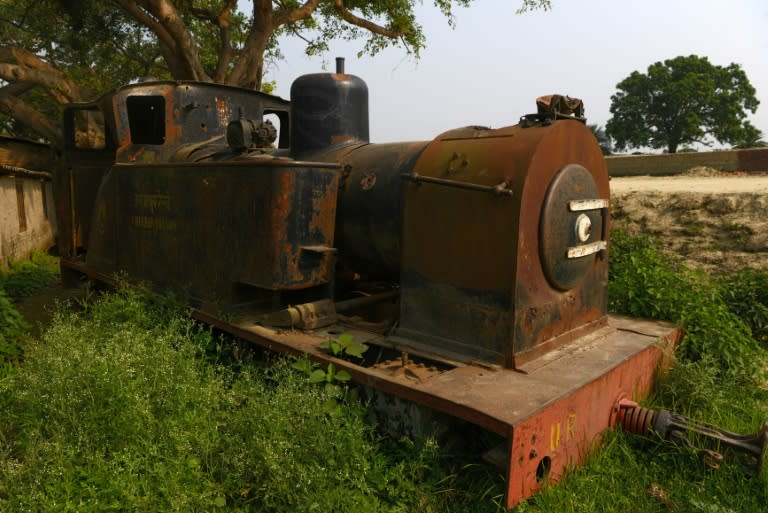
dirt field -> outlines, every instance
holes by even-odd
[[[663,177],[616,177],[611,179],[611,185],[613,226],[636,234],[643,233],[657,237],[665,247],[684,258],[688,266],[710,270],[736,270],[743,267],[764,268],[768,266],[768,174],[722,173],[709,168],[695,168],[682,175]]]

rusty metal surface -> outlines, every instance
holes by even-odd
[[[91,233],[91,223],[94,215],[99,215],[95,207],[97,192],[106,171],[116,162],[168,162],[184,145],[223,137],[228,122],[241,116],[259,119],[268,111],[278,112],[287,119],[289,102],[257,92],[213,84],[182,82],[153,82],[130,85],[104,95],[95,102],[67,105],[64,114],[64,127],[66,152],[56,180],[57,213],[60,220],[60,247],[63,256],[73,258],[87,249]]]
[[[580,121],[531,118],[521,125],[494,130],[472,126],[444,133],[431,142],[370,145],[358,111],[368,89],[341,73],[307,79],[299,88],[299,124],[292,118],[289,150],[281,133],[280,148],[251,144],[243,131],[231,149],[223,144],[223,133],[234,118],[241,130],[252,132],[267,111],[288,115],[288,102],[259,93],[207,84],[161,82],[128,86],[82,109],[103,108],[107,132],[104,147],[68,151],[68,168],[59,176],[73,244],[61,262],[63,279],[79,274],[109,284],[115,271],[125,271],[132,281],[147,281],[158,291],[173,290],[188,296],[196,318],[271,350],[308,355],[313,361],[347,370],[358,383],[478,425],[507,439],[508,506],[562,474],[566,465],[580,462],[601,432],[616,421],[611,408],[620,398],[639,398],[650,390],[655,368],[680,333],[664,323],[609,317],[606,312],[608,208],[608,179],[603,156],[590,131]],[[319,345],[344,331],[380,348],[381,359],[357,364],[324,353]],[[340,105],[349,87],[358,99],[348,105]]]
[[[361,142],[365,143],[369,142],[368,89],[363,80],[353,75],[342,73],[317,73],[300,76],[291,85],[292,116],[291,133],[293,156],[303,156],[307,153],[325,149],[330,146],[342,143]]]
[[[289,113],[290,102],[258,92],[214,84],[187,82],[152,82],[123,87],[104,99],[105,107],[108,100],[111,115],[114,120],[118,162],[167,162],[182,145],[223,137],[230,122],[240,118],[261,120],[266,112]]]
[[[596,371],[588,351],[583,354],[573,353],[564,359],[535,371],[532,375],[567,387],[567,392],[543,407],[527,418],[515,424],[510,433],[510,448],[507,469],[506,507],[511,507],[549,483],[557,482],[569,467],[583,463],[593,449],[599,446],[602,432],[616,424],[615,410],[619,401],[624,398],[640,399],[646,396],[652,388],[654,371],[660,365],[668,364],[665,358],[679,337],[679,332],[669,329],[657,342],[638,349],[621,362],[617,357],[621,349],[607,357],[615,364],[609,369],[595,373],[590,382],[574,383],[570,378],[582,372],[586,374]],[[626,339],[635,329],[644,330],[648,327],[634,321],[613,321],[609,323],[621,334],[614,342],[625,350],[630,342]]]
[[[622,375],[619,385],[610,385],[618,391],[614,396],[609,388],[604,390],[613,402],[623,397],[639,397],[651,387],[656,366],[665,350],[670,350],[680,336],[678,330],[670,324],[611,316],[608,325],[581,338],[575,343],[551,352],[541,364],[517,371],[481,365],[468,365],[457,363],[414,383],[405,372],[397,371],[396,361],[379,367],[364,367],[330,356],[316,347],[344,327],[332,326],[312,333],[293,330],[275,330],[260,325],[256,316],[243,315],[228,323],[198,311],[194,316],[232,332],[236,335],[276,351],[308,355],[315,360],[336,365],[349,371],[356,381],[406,398],[474,423],[504,436],[508,436],[510,427],[534,415],[554,401],[568,396],[575,390],[590,385],[599,387],[605,384],[606,376],[614,371]],[[390,347],[400,347],[397,341],[379,335],[356,331],[361,342]],[[600,423],[606,428],[611,412],[609,407]],[[626,368],[627,363],[639,358],[632,364],[633,370]]]
[[[263,289],[262,300],[270,296],[269,291],[305,289],[330,282],[333,274],[334,254],[333,243],[338,173],[334,165],[282,161],[280,166],[273,166],[270,158],[239,162],[153,165],[116,165],[105,176],[95,208],[95,223],[86,263],[96,271],[106,274],[122,269],[134,280],[147,280],[160,290],[168,289],[185,291],[194,299],[222,306],[236,303],[237,284]],[[269,304],[278,309],[281,304]]]
[[[584,208],[592,206],[584,202],[600,198],[595,182],[587,169],[577,164],[571,164],[564,167],[552,180],[543,203],[540,225],[540,243],[541,261],[544,273],[548,281],[554,288],[564,291],[572,289],[584,279],[594,264],[594,258],[588,258],[592,253],[579,254],[570,252],[571,248],[588,247],[593,243],[606,241],[607,208]]]
[[[768,448],[768,421],[755,434],[745,435],[727,431],[709,424],[697,422],[677,413],[664,410],[653,410],[643,407],[631,400],[620,401],[617,416],[617,422],[626,431],[643,436],[658,437],[691,449],[698,453],[703,463],[711,468],[718,468],[725,459],[725,453],[738,453],[740,462],[746,466],[755,470],[758,475],[764,470]],[[694,434],[700,440],[709,442],[709,447],[695,447],[689,436]]]
[[[512,195],[499,197],[433,184],[409,184],[406,189],[403,229],[402,306],[398,335],[423,347],[436,347],[453,354],[512,367],[583,334],[586,325],[595,330],[605,323],[606,303],[607,261],[602,254],[587,255],[569,263],[566,250],[575,244],[575,224],[578,213],[570,212],[561,199],[608,199],[608,180],[603,157],[588,129],[579,121],[565,120],[524,128],[520,125],[496,130],[471,127],[442,134],[426,148],[413,170],[415,174],[494,188],[503,182]],[[571,180],[569,171],[555,194],[547,195],[554,180],[568,166],[579,166],[594,185],[587,194],[580,179]],[[608,216],[589,214],[595,232],[579,245],[587,245],[608,232]],[[543,268],[547,267],[559,274],[559,266],[579,268],[571,273],[577,277],[552,286]],[[549,255],[542,261],[539,248],[551,248]],[[551,228],[558,223],[565,227],[562,231]]]
[[[401,254],[401,239],[404,184],[400,178],[400,173],[412,169],[414,163],[426,146],[426,142],[364,145],[348,151],[341,148],[335,156],[324,153],[321,158],[339,161],[342,166],[340,185],[336,233],[340,262],[347,271],[380,279],[399,281]]]
[[[84,155],[79,152],[68,152],[62,165],[54,177],[54,193],[58,223],[58,244],[60,253],[63,257],[74,258],[87,249],[96,196],[104,174],[114,162],[114,155],[107,152],[95,152],[91,151]]]

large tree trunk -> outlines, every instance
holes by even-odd
[[[258,90],[261,88],[264,66],[264,55],[271,36],[275,28],[271,0],[253,0],[253,20],[247,40],[241,53],[227,81],[228,85],[235,85],[246,88]]]
[[[198,55],[197,44],[172,1],[168,0],[114,0],[122,7],[135,19],[149,28],[157,37],[164,57],[174,78],[181,80],[193,80],[211,82],[210,78],[203,68]]]

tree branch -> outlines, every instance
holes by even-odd
[[[339,14],[342,19],[348,23],[365,29],[373,33],[390,38],[396,39],[408,33],[406,31],[392,30],[377,24],[369,20],[357,16],[348,10],[343,0],[334,0],[334,8]]]
[[[114,0],[133,17],[153,31],[157,36],[166,59],[174,75],[178,79],[196,80],[208,82],[212,81],[203,68],[197,53],[197,45],[188,28],[184,23],[172,0]]]
[[[119,5],[136,20],[151,30],[158,38],[161,44],[167,46],[175,50],[176,42],[166,28],[154,17],[150,15],[151,11],[145,10],[144,6],[140,6],[136,0],[114,0]]]
[[[219,32],[220,45],[218,56],[217,64],[213,79],[216,82],[224,82],[228,68],[235,54],[234,48],[232,47],[230,33],[230,15],[237,4],[237,0],[227,0],[218,13],[210,9],[197,8],[193,7],[191,11],[194,16],[203,21],[209,22],[218,28]]]
[[[281,8],[274,15],[275,26],[294,23],[308,18],[312,15],[319,5],[324,0],[309,0],[299,7],[294,9]]]
[[[0,52],[0,78],[9,82],[20,83],[26,82],[46,88],[59,104],[82,100],[82,93],[79,87],[63,73],[49,65],[37,56],[25,49],[13,47],[1,47]]]
[[[63,146],[63,138],[59,127],[49,121],[47,117],[31,107],[22,100],[18,95],[29,90],[33,87],[28,84],[11,84],[0,89],[0,112],[8,116],[13,118],[20,123],[30,128],[48,140],[59,149]]]
[[[277,26],[271,0],[253,0],[252,23],[244,46],[226,83],[252,89],[260,89],[264,64],[264,55],[270,38]]]

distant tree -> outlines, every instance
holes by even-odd
[[[425,36],[414,12],[415,0],[32,0],[0,0],[0,113],[6,116],[0,123],[6,131],[17,132],[23,127],[32,133],[55,144],[61,143],[58,113],[62,104],[93,99],[96,94],[144,76],[223,83],[254,89],[261,89],[265,64],[269,58],[280,59],[277,37],[294,36],[304,40],[309,54],[325,51],[333,39],[364,40],[361,52],[372,55],[389,46],[398,46],[417,56],[425,44]],[[455,7],[468,7],[474,0],[434,0],[434,4],[453,26]],[[521,11],[549,7],[549,0],[518,0]]]
[[[760,148],[768,147],[768,143],[763,138],[763,133],[747,121],[745,124],[745,128],[743,136],[736,141],[735,149]]]
[[[645,147],[664,148],[670,153],[675,153],[679,146],[695,143],[710,144],[708,137],[724,143],[735,143],[744,138],[751,125],[746,121],[747,111],[754,112],[759,104],[755,90],[739,65],[732,63],[725,67],[712,65],[706,57],[692,55],[679,57],[650,65],[645,74],[635,71],[617,85],[618,92],[611,97],[610,111],[613,115],[606,125],[607,132],[614,140],[616,149]]]
[[[612,154],[612,146],[613,146],[611,138],[608,135],[603,127],[597,124],[587,124],[587,126],[591,131],[595,137],[602,151],[603,155],[608,155]]]

